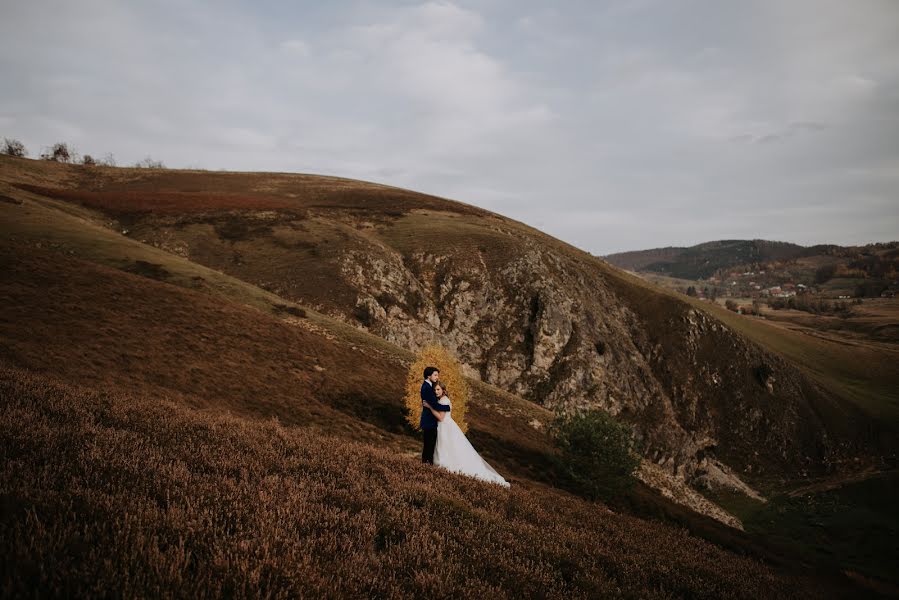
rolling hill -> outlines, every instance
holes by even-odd
[[[617,253],[604,256],[605,260],[622,269],[660,273],[678,278],[694,280],[708,278],[720,269],[725,269],[767,261],[788,259],[804,255],[809,249],[799,245],[785,242],[775,242],[763,240],[720,240],[707,242],[690,247],[670,247]]]
[[[122,250],[151,246],[226,275],[322,315],[373,334],[410,352],[435,339],[457,353],[472,377],[550,409],[599,406],[634,424],[649,457],[671,474],[696,482],[750,492],[750,487],[831,471],[847,460],[880,452],[871,446],[869,419],[856,406],[811,380],[792,365],[677,298],[641,286],[602,261],[524,225],[465,204],[368,183],[308,175],[220,173],[89,168],[3,158],[4,195],[29,201],[28,208],[4,204],[11,228],[31,227],[29,235],[46,236],[42,223],[51,227],[55,241],[78,255],[106,253],[105,264],[201,288],[211,285],[203,275],[173,272],[162,258],[123,260]],[[93,234],[80,242],[70,227],[58,225],[60,212],[91,224]],[[93,238],[99,227],[105,228],[103,249]]]
[[[819,288],[824,292],[865,296],[878,296],[885,290],[899,290],[899,242],[878,243],[848,247],[826,244],[806,247],[791,243],[762,240],[722,240],[703,243],[690,247],[669,247],[612,254],[602,257],[611,264],[626,270],[685,280],[679,286],[725,284],[729,280],[742,284],[741,275],[746,274],[764,287],[790,283]]]
[[[273,433],[262,424],[275,420],[300,447],[313,448],[310,466],[290,475],[289,486],[309,487],[340,445],[360,460],[372,453],[393,472],[415,479],[417,440],[403,424],[401,389],[415,348],[437,340],[460,356],[474,385],[469,438],[521,493],[520,503],[549,506],[561,501],[575,515],[593,515],[598,508],[558,490],[546,428],[555,410],[601,407],[634,424],[652,467],[662,476],[709,490],[750,498],[796,488],[810,477],[857,472],[892,449],[880,423],[837,389],[810,377],[783,356],[747,338],[713,315],[527,226],[468,205],[369,183],[307,175],[94,168],[0,157],[0,288],[4,308],[0,326],[0,360],[5,366],[4,410],[27,426],[3,431],[9,462],[4,481],[4,541],[27,539],[20,521],[29,510],[57,527],[17,560],[36,560],[73,533],[64,526],[71,495],[63,491],[55,505],[41,498],[77,485],[80,464],[103,474],[104,461],[72,454],[54,431],[80,410],[86,429],[77,435],[107,449],[119,440],[154,449],[155,470],[166,470],[165,447],[179,447],[174,431],[198,431],[199,422],[243,423],[249,433],[244,441],[209,440],[193,458],[183,450],[170,491],[192,506],[220,498],[227,476],[257,487],[289,457],[267,458],[267,468],[256,472],[242,455]],[[585,563],[560,550],[551,550],[529,578],[534,589],[588,595],[686,570],[699,574],[655,587],[659,595],[714,596],[743,584],[724,572],[755,572],[734,555],[699,545],[697,557],[723,566],[721,573],[675,561],[656,568],[591,558]],[[133,490],[104,488],[100,474],[84,490],[90,543],[115,547],[117,536],[133,528],[103,529],[109,506],[152,503],[152,479],[122,461],[107,474],[126,476]],[[642,491],[643,508],[733,550],[790,562],[746,536]],[[152,551],[166,553],[194,543],[190,585],[210,581],[213,549],[221,546],[226,525],[220,516],[193,530],[199,512],[166,533],[175,541]],[[268,549],[257,563],[259,539],[231,549],[232,564],[248,574],[231,586],[260,582],[260,568],[283,588],[288,568]],[[514,529],[515,512],[488,494],[485,508],[426,494],[461,518],[508,519]],[[666,526],[612,515],[639,540],[671,535]],[[55,470],[65,485],[39,478],[15,488],[12,482],[39,463]],[[760,571],[757,577],[785,596],[796,591],[794,577]],[[378,504],[372,511],[416,512],[422,505],[401,495],[397,504]],[[338,528],[358,509],[343,495],[336,499]],[[129,423],[105,420],[112,405],[137,411]],[[395,523],[371,541],[421,539],[423,531],[395,539]],[[358,476],[381,494],[387,485],[382,476],[367,472]],[[206,476],[203,492],[183,493],[183,481]],[[461,551],[488,542],[468,537],[450,542]],[[228,507],[244,512],[249,501],[243,491]],[[93,564],[104,557],[86,551],[75,565]],[[583,542],[558,533],[575,555]],[[134,583],[175,580],[144,573]],[[419,581],[405,591],[439,590]],[[46,447],[60,449],[58,460],[39,453]],[[157,424],[136,434],[132,426],[140,421]],[[657,552],[637,543],[629,553]],[[45,435],[49,447],[26,443]],[[406,582],[397,569],[382,575]],[[623,545],[607,551],[620,560]],[[198,542],[197,531],[218,541]],[[306,565],[320,576],[322,562]],[[364,584],[350,577],[347,591]],[[591,532],[608,532],[598,520]],[[284,542],[292,553],[304,547]]]

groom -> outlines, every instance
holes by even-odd
[[[424,371],[424,381],[421,387],[421,396],[423,407],[420,419],[420,426],[423,431],[424,444],[422,454],[422,463],[433,465],[433,459],[437,438],[438,421],[428,407],[432,408],[437,411],[449,411],[450,407],[439,403],[434,390],[434,384],[439,380],[439,370],[435,367],[426,367]]]

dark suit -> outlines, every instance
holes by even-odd
[[[438,421],[431,411],[423,406],[420,421],[420,426],[423,431],[424,444],[422,455],[422,462],[428,464],[433,464],[433,460],[434,450],[436,445]],[[439,403],[431,383],[426,380],[422,383],[421,392],[421,400],[437,411],[445,412],[450,410],[450,407]]]

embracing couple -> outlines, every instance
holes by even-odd
[[[427,367],[424,371],[424,381],[421,386],[422,412],[419,425],[423,431],[424,443],[422,458],[422,463],[435,465],[459,473],[508,487],[511,485],[479,456],[451,415],[451,404],[446,387],[439,379],[439,370],[435,367]]]

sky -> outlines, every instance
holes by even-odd
[[[495,0],[443,2],[354,1],[100,0],[0,0],[0,136],[21,139],[34,157],[58,140],[96,157],[111,152],[122,166],[149,156],[171,167],[328,174],[394,185],[466,202],[515,218],[595,254],[732,239],[767,239],[811,245],[817,243],[857,244],[899,239],[899,0],[759,0],[748,2],[674,0]]]

